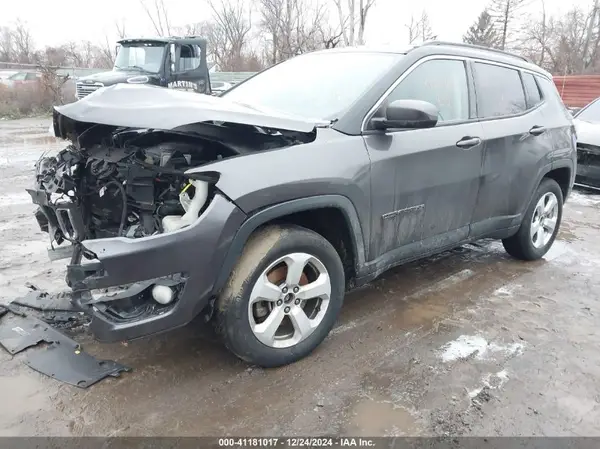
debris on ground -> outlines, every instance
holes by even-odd
[[[0,345],[13,356],[27,350],[23,363],[32,369],[60,381],[82,388],[86,388],[107,377],[118,377],[120,373],[130,371],[129,367],[110,360],[99,360],[83,351],[79,343],[62,333],[59,329],[74,332],[80,329],[89,322],[89,318],[81,311],[71,305],[68,294],[51,295],[30,284],[30,291],[25,297],[14,300],[6,305],[0,305]]]

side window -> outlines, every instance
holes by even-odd
[[[467,79],[464,61],[444,59],[426,61],[411,71],[390,94],[386,100],[387,104],[397,100],[406,99],[415,99],[429,102],[435,105],[439,111],[439,122],[459,121],[469,119],[469,99]]]
[[[528,108],[532,108],[536,106],[542,102],[542,97],[538,86],[533,75],[529,73],[522,72],[523,82],[525,89],[526,96],[527,100],[527,104]]]
[[[35,80],[37,79],[37,75],[34,73],[27,73],[26,78],[26,80]]]
[[[201,50],[199,46],[195,45],[182,45],[181,49],[180,58],[179,71],[185,71],[194,70],[199,67],[200,63]]]
[[[478,106],[478,115],[482,118],[487,118],[498,117],[515,114],[523,112],[527,109],[523,87],[519,72],[513,69],[484,63],[474,63]]]
[[[543,76],[536,75],[536,79],[545,99],[552,105],[558,109],[563,111],[564,115],[570,120],[572,118],[571,115],[564,104],[562,99],[554,82]]]

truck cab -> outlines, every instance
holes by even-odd
[[[206,54],[207,43],[205,39],[194,36],[187,37],[151,38],[131,38],[118,41],[116,57],[113,70],[94,74],[80,78],[76,84],[76,96],[78,100],[103,87],[119,83],[142,84],[147,84],[182,90],[186,90],[206,94],[211,94],[210,82]]]

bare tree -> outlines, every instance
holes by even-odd
[[[408,31],[408,38],[409,44],[413,44],[414,42],[418,40],[420,33],[420,21],[415,19],[414,15],[412,15],[409,24],[405,25]]]
[[[527,23],[523,28],[520,45],[522,54],[535,62],[542,67],[549,68],[548,55],[553,53],[555,49],[557,40],[557,35],[559,32],[557,24],[554,18],[547,15],[544,0],[542,0],[542,13],[538,20],[534,15],[529,16]]]
[[[267,58],[271,65],[302,53],[324,47],[326,44],[335,45],[335,35],[330,28],[325,28],[322,24],[327,23],[326,10],[321,4],[313,7],[305,0],[258,0],[259,11],[261,16],[260,25],[264,35],[268,36],[265,42]]]
[[[168,12],[163,0],[140,0],[141,5],[150,20],[157,35],[162,36],[171,36],[171,29]]]
[[[12,61],[14,57],[14,41],[13,32],[11,28],[7,27],[0,27],[0,61]]]
[[[344,5],[342,0],[334,0],[338,14],[340,29],[341,29],[345,45],[349,46],[356,45],[360,45],[364,44],[364,34],[368,13],[377,0],[345,0],[348,2]]]
[[[115,21],[115,26],[118,38],[122,39],[126,38],[127,34],[126,29],[126,24],[124,19],[119,20],[121,21]]]
[[[32,36],[27,26],[21,20],[17,20],[14,28],[12,32],[15,57],[18,63],[34,63],[36,58],[35,50]]]
[[[524,5],[527,0],[492,0],[489,10],[490,15],[493,17],[498,29],[499,37],[499,49],[505,50],[515,22],[519,11]]]
[[[213,13],[213,18],[214,22],[210,27],[210,32],[212,36],[210,40],[216,45],[213,49],[214,58],[222,71],[232,71],[239,70],[244,64],[244,50],[247,44],[247,40],[251,27],[251,17],[243,0],[224,0],[217,4],[215,0],[208,0],[209,5]]]
[[[493,19],[486,9],[479,16],[473,25],[468,29],[466,34],[463,37],[463,42],[475,45],[488,46],[486,47],[496,48],[499,44],[498,34],[494,26]]]
[[[438,36],[433,33],[431,24],[429,18],[428,13],[424,10],[421,15],[420,21],[421,27],[420,31],[421,37],[423,42],[430,40],[435,40]]]
[[[405,25],[408,31],[409,44],[412,44],[417,41],[423,42],[436,39],[438,37],[433,33],[431,24],[429,18],[428,14],[424,9],[421,14],[420,18],[416,19],[412,16],[409,24]]]

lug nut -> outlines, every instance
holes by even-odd
[[[281,306],[282,304],[282,300],[281,299],[276,302],[277,306]]]
[[[298,299],[296,299],[294,303],[297,305],[301,304],[300,303],[300,300]]]
[[[295,288],[294,286],[293,292],[296,293],[299,291],[299,287],[297,285]]]
[[[287,287],[283,287],[282,290],[283,293],[287,293],[288,289]]]
[[[285,313],[289,313],[290,309],[290,307],[286,307],[284,310]]]

